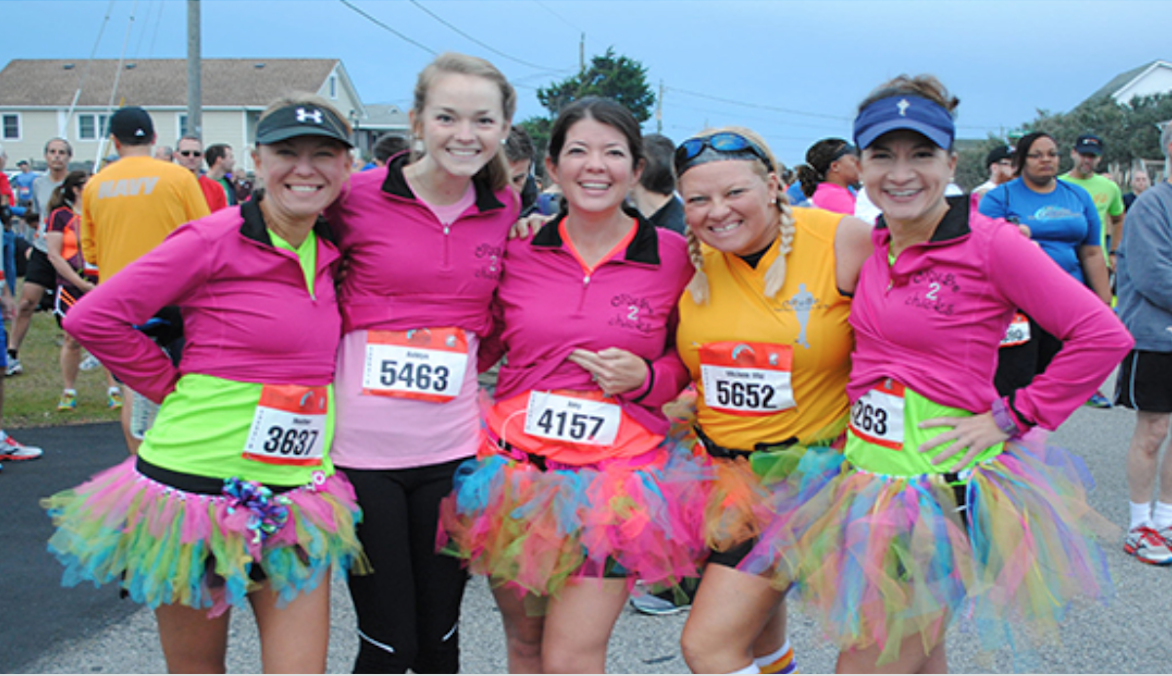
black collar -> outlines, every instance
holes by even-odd
[[[955,240],[970,234],[971,230],[969,224],[969,197],[965,195],[958,195],[945,198],[949,205],[949,209],[942,220],[937,226],[928,243],[937,243]],[[880,215],[876,223],[876,229],[888,229],[884,216]]]
[[[630,262],[659,265],[660,261],[656,228],[633,207],[623,204],[623,212],[636,220],[636,232],[622,259]],[[530,242],[532,246],[548,248],[560,248],[563,244],[558,224],[568,215],[563,211],[544,225]]]
[[[411,153],[404,151],[389,159],[387,163],[387,174],[382,186],[383,192],[406,199],[419,200],[412,191],[403,173],[403,169],[409,162]],[[483,178],[478,175],[473,177],[473,184],[476,195],[475,204],[478,210],[483,213],[491,210],[504,208],[503,204],[497,199],[492,189]]]
[[[264,192],[262,188],[253,192],[252,198],[240,204],[240,212],[243,222],[239,230],[244,237],[268,246],[273,245],[259,202],[264,199]],[[329,223],[320,215],[312,228],[318,237],[334,244],[334,238]]]

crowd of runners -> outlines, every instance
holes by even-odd
[[[62,176],[49,239],[72,375],[84,347],[110,372],[110,404],[124,387],[128,460],[43,501],[57,528],[48,546],[65,567],[64,584],[110,583],[154,610],[169,670],[223,672],[231,608],[249,603],[256,617],[265,671],[324,671],[328,649],[331,571],[343,570],[357,615],[357,673],[457,673],[461,600],[470,574],[488,577],[503,623],[510,672],[602,673],[614,624],[629,601],[649,613],[691,608],[679,645],[689,668],[700,673],[793,673],[800,665],[786,636],[787,601],[807,609],[837,649],[839,672],[946,672],[945,634],[961,616],[972,619],[983,648],[1029,651],[1049,639],[1072,602],[1108,600],[1112,587],[1087,494],[1092,482],[1081,460],[1045,440],[1124,363],[1117,401],[1139,412],[1128,466],[1133,514],[1123,547],[1145,563],[1172,563],[1172,479],[1152,506],[1158,451],[1168,429],[1172,248],[1172,185],[1149,187],[1125,212],[1094,180],[1103,141],[1090,133],[1077,141],[1073,176],[1057,177],[1058,144],[1035,133],[989,155],[990,182],[967,196],[954,186],[957,99],[934,76],[900,76],[862,94],[851,138],[818,141],[794,176],[751,128],[701,129],[678,145],[642,135],[636,118],[617,101],[590,96],[567,105],[550,127],[544,170],[557,196],[538,195],[531,141],[511,126],[517,93],[489,61],[447,52],[419,73],[410,114],[411,138],[371,167],[353,171],[352,132],[344,115],[318,96],[294,94],[272,102],[255,128],[255,188],[238,203],[210,208],[198,171],[150,157],[156,134],[145,110],[123,107],[110,120],[119,160],[95,175]]]

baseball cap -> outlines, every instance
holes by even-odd
[[[1075,144],[1075,151],[1080,154],[1102,155],[1103,151],[1103,144],[1100,138],[1091,134],[1085,134],[1078,137]]]
[[[1012,157],[1012,152],[1008,146],[1001,145],[1003,146],[998,146],[989,151],[986,157],[985,164],[986,167],[993,164]]]
[[[321,136],[334,139],[349,147],[353,147],[347,125],[330,109],[309,103],[288,105],[274,111],[260,121],[257,128],[256,145],[265,145],[301,136]]]
[[[127,106],[117,110],[109,120],[109,132],[118,140],[132,144],[150,143],[154,137],[154,129],[151,117],[143,108],[136,106]]]
[[[21,160],[17,161],[16,166],[21,167],[19,166],[24,166],[29,165],[29,161],[21,159],[23,160]]]
[[[891,131],[905,129],[920,133],[941,148],[951,149],[955,135],[955,125],[950,112],[936,102],[918,96],[897,94],[868,104],[857,116],[854,125],[854,135],[855,145],[864,150],[879,137]]]

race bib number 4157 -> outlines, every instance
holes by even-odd
[[[613,443],[618,435],[623,412],[619,405],[594,400],[535,391],[530,394],[526,415],[524,430],[528,435],[569,443],[593,445],[608,445]]]

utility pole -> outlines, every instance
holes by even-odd
[[[202,105],[200,11],[200,0],[187,0],[187,128],[184,133],[202,138]]]
[[[665,89],[662,78],[659,84],[659,91],[657,99],[656,112],[656,133],[662,134],[663,120],[663,101]]]
[[[579,54],[580,66],[580,73],[585,72],[585,33],[583,32],[580,38]]]

